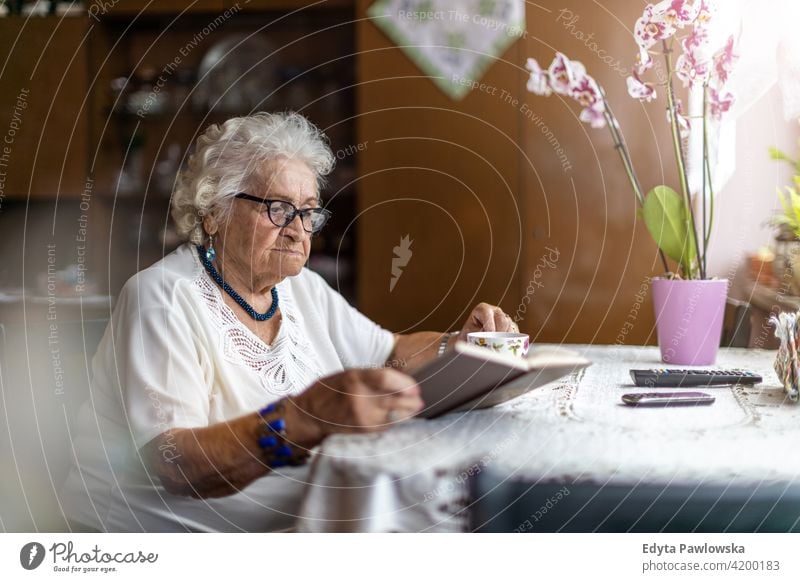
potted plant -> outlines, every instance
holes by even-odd
[[[792,276],[794,291],[800,290],[800,239],[800,186],[800,159],[795,160],[777,148],[771,147],[769,151],[771,158],[778,161],[783,161],[791,165],[794,172],[793,180],[794,186],[786,186],[784,191],[778,190],[778,195],[782,208],[782,213],[772,218],[771,223],[778,230],[775,237],[777,253],[776,259],[781,278],[790,270],[788,274]]]
[[[679,176],[677,190],[667,185],[656,185],[645,192],[638,178],[619,124],[602,89],[581,63],[557,52],[548,69],[542,69],[535,59],[528,59],[527,67],[530,73],[527,89],[535,94],[545,96],[555,93],[576,100],[583,108],[579,118],[596,128],[608,127],[640,209],[638,213],[658,246],[665,275],[653,280],[653,297],[662,361],[674,364],[714,364],[719,345],[728,287],[727,279],[712,279],[707,276],[707,253],[713,218],[712,170],[709,152],[709,125],[717,123],[733,104],[734,98],[725,86],[735,60],[733,35],[717,52],[710,51],[708,29],[715,8],[706,0],[667,0],[647,6],[635,25],[634,35],[639,51],[633,75],[627,78],[628,95],[645,103],[655,99],[657,90],[665,90],[672,145]],[[691,192],[683,141],[693,124],[702,124],[695,128],[702,131],[702,187],[697,192]],[[674,89],[676,76],[685,86],[702,93],[702,114],[691,120],[685,113]],[[645,75],[654,65],[654,56],[664,58],[666,77],[660,84],[643,80]],[[670,268],[668,258],[676,267]]]

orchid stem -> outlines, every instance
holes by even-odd
[[[640,206],[643,206],[644,198],[639,180],[634,171],[627,147],[616,126],[616,119],[609,107],[607,101],[604,101],[605,109],[605,118],[613,139],[615,146],[619,154],[625,170]]]
[[[662,40],[666,63],[668,84],[667,89],[668,109],[675,153],[684,201],[690,216],[689,228],[692,232],[698,261],[698,269],[700,278],[705,280],[705,270],[703,266],[704,257],[701,255],[694,212],[691,202],[682,146],[680,140],[675,101],[672,75],[671,48],[667,46],[667,42]],[[692,266],[689,264],[685,266],[687,278],[692,278]]]
[[[705,244],[707,248],[711,234],[714,216],[714,202],[713,179],[710,163],[708,149],[707,126],[706,97],[706,90],[704,86],[703,124],[703,158],[704,180],[705,187],[705,177],[708,176],[709,208],[709,216]],[[707,269],[707,264],[703,266]]]
[[[619,125],[611,109],[603,94],[604,106],[604,116],[608,127],[611,133],[615,148],[618,152],[640,207],[644,206],[644,196],[642,192],[641,184],[634,169],[631,157],[623,136],[619,130]],[[659,246],[658,251],[666,274],[670,272],[669,266],[663,250]]]
[[[703,152],[702,175],[702,227],[703,249],[703,254],[702,259],[704,273],[707,268],[706,257],[707,257],[708,235],[706,209],[706,188],[707,176],[705,160],[707,156],[707,139],[705,117],[707,102],[707,85],[703,84]]]

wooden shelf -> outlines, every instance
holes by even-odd
[[[102,247],[110,257],[121,257],[110,265],[110,293],[114,293],[136,270],[144,268],[167,252],[156,235],[169,223],[168,194],[156,190],[152,172],[171,144],[179,145],[182,164],[198,135],[209,125],[252,112],[247,108],[230,111],[210,111],[191,98],[203,59],[211,48],[237,34],[257,34],[276,50],[267,55],[272,78],[267,81],[267,90],[278,89],[261,110],[299,110],[327,133],[334,151],[354,145],[355,119],[355,93],[347,87],[355,82],[355,59],[333,59],[333,55],[355,54],[354,26],[347,2],[327,2],[293,14],[282,14],[280,24],[272,27],[277,15],[313,3],[281,2],[248,2],[246,17],[235,11],[231,18],[208,34],[196,50],[186,51],[185,46],[193,46],[198,30],[207,24],[208,16],[187,12],[173,22],[159,18],[139,19],[131,29],[124,18],[104,20],[94,65],[101,72],[96,91],[93,143],[97,146],[97,192],[113,193],[130,138],[137,133],[141,158],[141,194],[133,193],[104,204],[108,227]],[[340,250],[343,263],[350,262],[355,251],[355,229],[346,230],[356,213],[353,195],[340,195],[330,203],[336,218],[315,243],[315,254],[335,257]],[[160,74],[166,79],[158,93],[165,98],[162,108],[151,107],[142,117],[131,112],[142,97],[130,99],[133,92],[150,90]],[[340,160],[342,175],[352,179],[354,159]],[[164,74],[165,63],[172,63],[179,54],[178,66]],[[353,275],[344,285],[353,297]],[[333,176],[331,186],[340,185],[341,180]],[[234,7],[234,3],[226,1],[222,9]],[[136,4],[129,2],[124,9],[129,10]],[[158,8],[166,14],[168,6]],[[346,234],[344,246],[338,247]],[[336,7],[340,10],[317,10]]]
[[[0,18],[0,49],[10,56],[2,77],[4,90],[0,95],[0,127],[10,127],[20,89],[29,91],[7,169],[0,166],[0,193],[4,196],[2,229],[19,220],[28,195],[40,201],[35,210],[37,224],[45,222],[59,198],[59,220],[68,201],[73,222],[82,219],[85,210],[72,208],[81,203],[88,179],[92,184],[86,204],[91,241],[87,245],[87,263],[102,292],[115,294],[130,275],[160,259],[166,251],[158,236],[169,220],[169,198],[165,171],[156,183],[156,164],[166,158],[169,145],[178,144],[183,165],[197,136],[208,126],[252,111],[206,111],[190,103],[202,59],[215,45],[235,35],[259,34],[275,50],[266,52],[275,77],[266,81],[266,92],[283,87],[259,109],[274,111],[293,109],[303,112],[328,135],[334,152],[355,146],[355,55],[355,30],[352,1],[300,2],[291,0],[236,2],[229,0],[202,0],[187,3],[168,0],[119,0],[95,7],[90,15],[71,17]],[[319,256],[335,256],[349,264],[355,251],[355,229],[349,229],[357,212],[351,186],[329,202],[337,217],[314,246]],[[159,93],[168,97],[166,109],[141,116],[120,112],[115,100],[135,88],[143,93],[127,103],[138,103],[153,90],[146,81],[165,75]],[[141,177],[129,194],[115,196],[119,174],[132,139],[139,132]],[[75,246],[75,227],[67,220],[57,234],[41,238],[59,243],[59,264],[67,262]],[[353,180],[354,155],[340,162],[326,197]],[[229,15],[215,27],[208,24],[227,10]],[[25,225],[35,220],[26,216]]]
[[[168,15],[179,14],[184,11],[189,14],[196,13],[211,13],[224,11],[228,2],[221,0],[194,0],[187,8],[187,3],[174,0],[116,0],[116,2],[106,2],[107,8],[103,8],[103,3],[98,3],[93,15],[99,19],[105,16],[122,16],[127,17],[139,15]]]
[[[311,9],[315,10],[345,8],[354,8],[355,4],[355,0],[325,0],[321,1],[293,0],[250,0],[248,3],[238,2],[243,12],[266,11],[286,11],[302,9]],[[230,0],[225,0],[226,8],[234,6],[237,2]]]
[[[91,14],[98,19],[105,17],[166,16],[182,14],[200,14],[221,13],[227,10],[238,12],[284,12],[304,9],[317,11],[321,10],[354,7],[354,0],[324,0],[320,1],[288,0],[238,0],[196,0],[189,4],[175,0],[118,0],[114,2],[107,2],[107,7],[103,8],[102,3],[98,3]]]
[[[743,294],[742,298],[750,304],[751,310],[751,333],[749,343],[750,347],[769,349],[778,349],[779,343],[774,334],[774,327],[768,322],[771,315],[783,312],[795,312],[800,310],[800,297],[791,294],[792,288],[774,288],[763,285],[749,278],[743,278],[738,288],[739,292]]]
[[[744,282],[742,288],[745,293],[746,300],[753,306],[766,312],[770,312],[777,309],[781,311],[796,311],[800,310],[800,297],[791,294],[791,289],[783,289],[768,287],[749,279]]]

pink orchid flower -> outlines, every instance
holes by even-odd
[[[582,110],[579,118],[582,122],[589,123],[592,128],[601,128],[606,125],[606,121],[604,113],[604,109],[599,109],[595,107],[587,107]]]
[[[635,70],[633,75],[627,78],[627,82],[628,92],[631,97],[648,102],[656,98],[656,91],[653,83],[643,82]]]
[[[550,82],[550,86],[554,92],[564,95],[570,95],[570,89],[576,79],[585,76],[586,72],[585,67],[579,61],[570,61],[564,54],[557,52],[548,70]]]
[[[682,103],[680,99],[677,99],[675,108],[676,118],[678,125],[680,137],[684,139],[688,137],[690,132],[691,126],[689,118],[684,115]],[[671,122],[669,109],[666,113],[667,123]]]
[[[713,57],[714,69],[721,84],[727,82],[728,77],[738,56],[733,52],[734,46],[734,38],[732,34],[728,39],[724,47],[717,52]]]
[[[527,90],[537,95],[546,96],[550,95],[552,92],[549,82],[548,72],[540,67],[537,61],[528,57],[526,67],[530,72],[530,76],[527,83]]]
[[[636,62],[634,68],[635,72],[639,75],[643,75],[646,71],[653,67],[654,62],[651,56],[647,50],[641,47],[637,57]]]
[[[562,54],[563,59],[563,64],[568,72],[569,84],[566,91],[566,95],[577,101],[583,108],[590,108],[599,113],[601,118],[605,108],[601,89],[595,79],[588,74],[582,62],[570,60]],[[593,117],[596,123],[597,117]]]
[[[634,28],[634,37],[638,45],[645,50],[651,47],[661,40],[671,37],[677,30],[665,22],[652,19],[652,5],[648,5],[643,16],[638,19]]]
[[[679,57],[675,64],[675,73],[685,86],[693,86],[704,83],[709,72],[709,62],[701,56],[703,51],[694,49],[690,44],[692,37],[682,40],[684,51]]]
[[[703,28],[707,27],[713,15],[713,12],[717,6],[711,4],[706,0],[700,0],[697,7],[697,14],[694,22],[695,28],[699,27]]]
[[[692,23],[696,19],[699,8],[687,0],[664,0],[656,5],[650,4],[646,7],[642,16],[637,21],[634,28],[634,36],[637,43],[642,49],[646,50],[658,42],[674,35],[676,31]]]
[[[734,96],[729,91],[723,90],[719,92],[713,87],[709,89],[709,110],[713,118],[717,120],[721,119],[722,115],[730,110],[735,101]]]
[[[531,72],[527,85],[527,89],[534,94],[546,96],[553,92],[575,99],[583,108],[580,117],[581,121],[589,123],[596,128],[605,126],[605,105],[602,92],[594,78],[587,74],[584,65],[578,61],[572,61],[562,53],[557,53],[547,71],[543,70],[535,59],[529,58],[525,67]]]
[[[601,90],[595,80],[586,73],[582,77],[575,79],[570,88],[570,96],[578,102],[583,107],[598,107],[602,113],[603,107],[603,103]]]
[[[689,36],[684,39],[681,44],[685,52],[686,51],[701,49],[707,46],[708,40],[708,31],[706,27],[697,26],[692,28],[692,31]]]
[[[662,21],[674,28],[682,28],[690,24],[696,19],[698,11],[698,7],[688,0],[665,0],[654,6],[652,19],[658,21]]]

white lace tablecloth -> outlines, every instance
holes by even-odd
[[[648,391],[632,387],[629,368],[662,368],[657,347],[570,346],[595,363],[591,367],[495,408],[447,415],[435,420],[412,420],[379,435],[336,436],[326,440],[315,460],[309,486],[298,523],[300,531],[459,531],[465,527],[465,517],[454,517],[467,499],[467,478],[486,469],[535,481],[684,484],[754,484],[796,481],[800,475],[800,406],[787,402],[772,367],[775,351],[728,349],[720,351],[716,368],[745,368],[761,374],[765,382],[755,387],[703,389],[717,396],[714,405],[699,407],[635,408],[623,405],[619,397],[625,392]]]

